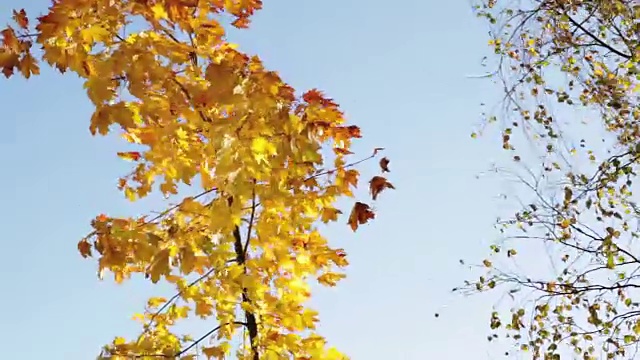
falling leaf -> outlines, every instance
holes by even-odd
[[[370,192],[372,196],[373,200],[376,200],[378,195],[385,189],[387,188],[391,189],[395,189],[395,188],[392,184],[388,182],[386,178],[379,176],[374,176],[370,181]]]
[[[381,169],[383,173],[387,172],[391,172],[390,171],[388,167],[390,161],[388,158],[384,157],[380,160],[379,164]]]
[[[351,227],[353,231],[357,230],[358,226],[367,223],[371,219],[375,219],[375,214],[371,210],[370,206],[366,204],[360,202],[356,202],[353,207],[351,213],[349,217],[348,223]]]

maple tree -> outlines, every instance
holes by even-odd
[[[119,180],[119,187],[132,202],[155,191],[181,199],[157,215],[121,218],[100,214],[91,223],[94,230],[77,244],[82,257],[97,256],[100,277],[109,271],[119,283],[138,273],[153,283],[163,281],[174,285],[178,293],[171,298],[150,297],[143,313],[134,316],[143,324],[137,339],[116,338],[100,352],[103,359],[195,359],[197,344],[208,358],[269,359],[346,359],[315,332],[319,314],[305,304],[311,295],[310,280],[314,278],[322,285],[333,286],[345,276],[343,268],[348,264],[344,250],[332,247],[318,229],[318,224],[338,221],[341,211],[336,203],[341,198],[355,196],[360,174],[353,166],[378,156],[380,148],[359,161],[350,161],[352,140],[362,137],[358,126],[348,124],[336,102],[314,89],[299,95],[273,71],[266,70],[258,56],[245,55],[225,39],[225,26],[248,28],[251,16],[263,6],[260,0],[120,0],[54,0],[45,14],[34,18],[21,9],[12,13],[13,22],[1,31],[0,66],[7,79],[18,73],[26,78],[39,74],[43,63],[63,73],[74,73],[83,80],[89,99],[95,107],[90,123],[91,133],[105,135],[116,132],[141,150],[118,152],[119,156],[134,163],[132,171]],[[207,334],[177,334],[172,329],[179,320],[193,317],[216,320]],[[372,204],[355,200],[347,222],[354,231],[375,216]],[[374,201],[384,189],[394,188],[381,174],[390,171],[388,158],[378,161],[382,173],[369,181],[369,190]],[[201,189],[196,196],[180,196],[179,185]],[[245,343],[234,349],[231,343],[239,337]]]
[[[640,67],[640,2],[628,0],[485,0],[476,5],[476,13],[491,24],[491,45],[498,69],[486,75],[503,85],[505,104],[502,114],[488,116],[487,121],[500,124],[502,147],[509,152],[517,166],[507,172],[525,186],[530,197],[515,215],[497,222],[501,237],[491,248],[491,257],[482,262],[486,271],[478,278],[457,290],[467,292],[504,290],[515,303],[509,310],[498,308],[490,315],[491,339],[506,335],[518,345],[518,353],[534,359],[634,359],[640,342],[640,299],[636,290],[640,287],[639,209],[633,192],[640,161]]]

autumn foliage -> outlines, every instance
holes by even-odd
[[[477,2],[476,11],[491,27],[490,48],[495,57],[487,76],[504,88],[505,112],[488,117],[489,122],[500,124],[502,146],[517,165],[505,173],[523,185],[524,192],[517,194],[521,207],[515,214],[498,220],[499,240],[491,246],[490,258],[483,261],[484,273],[461,288],[466,291],[501,291],[509,305],[497,307],[490,317],[490,340],[506,338],[517,345],[509,352],[519,358],[542,359],[635,359],[640,345],[640,302],[638,296],[640,261],[640,210],[636,194],[640,161],[640,100],[640,2],[626,0],[490,0]]]
[[[138,273],[151,282],[174,283],[177,293],[173,298],[150,298],[143,312],[134,317],[143,324],[139,337],[132,339],[117,338],[103,349],[101,356],[106,359],[195,359],[197,343],[208,358],[269,359],[342,359],[347,357],[327,345],[323,337],[314,331],[319,314],[305,305],[310,296],[310,278],[331,287],[346,275],[341,270],[348,264],[344,250],[330,246],[316,226],[321,222],[337,222],[341,213],[335,202],[342,197],[353,197],[360,178],[354,165],[378,156],[379,148],[362,160],[350,161],[352,140],[362,137],[358,126],[347,124],[339,105],[316,89],[299,95],[274,72],[265,69],[260,59],[243,53],[225,39],[225,19],[231,19],[229,26],[249,27],[251,16],[263,6],[260,0],[224,1],[182,0],[55,0],[44,16],[32,17],[23,10],[13,11],[13,22],[1,32],[0,67],[7,79],[19,73],[26,78],[39,74],[42,64],[79,76],[95,109],[89,123],[92,134],[117,133],[141,150],[118,152],[120,157],[133,163],[131,172],[119,180],[119,187],[132,202],[156,191],[179,198],[179,185],[200,189],[197,196],[186,196],[157,215],[127,218],[97,215],[91,224],[94,230],[77,244],[82,257],[96,256],[100,276],[109,271],[119,283]],[[211,331],[205,334],[178,334],[171,330],[174,323],[192,316],[213,320]],[[375,217],[371,203],[355,200],[347,222],[354,231]],[[394,186],[381,176],[375,176],[368,185],[373,199]],[[390,170],[388,158],[380,159],[381,174]],[[244,339],[244,346],[232,347],[232,339]]]

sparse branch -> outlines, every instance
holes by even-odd
[[[152,218],[143,222],[139,227],[151,224],[162,218],[180,207],[181,203],[173,205],[162,211]],[[195,200],[201,198],[209,194],[218,190],[217,188],[211,188],[200,193],[192,197]],[[95,230],[90,233],[86,235],[83,239],[88,239],[97,234]]]
[[[345,165],[341,167],[319,172],[304,179],[304,181],[310,180],[324,175],[329,175],[333,173],[339,169],[344,169],[348,168],[353,167],[368,160],[375,158],[377,155],[377,151],[373,151],[375,152],[371,155],[367,157],[357,161]]]
[[[630,355],[623,350],[639,344],[640,255],[637,240],[640,234],[632,229],[633,203],[638,192],[637,173],[640,137],[638,127],[638,98],[630,89],[638,87],[638,70],[634,60],[638,49],[637,4],[630,1],[590,1],[534,0],[526,2],[484,0],[477,10],[493,24],[490,45],[502,64],[499,79],[504,87],[503,148],[514,154],[513,159],[521,165],[530,155],[514,132],[518,126],[526,140],[532,140],[532,156],[540,156],[542,173],[533,181],[516,177],[530,197],[513,217],[497,223],[501,236],[491,247],[491,255],[480,266],[486,271],[474,281],[468,281],[461,290],[483,292],[505,285],[512,286],[507,295],[517,302],[504,317],[497,306],[491,320],[492,337],[501,331],[514,340],[518,347],[529,348],[532,359],[557,358],[565,346],[586,358],[628,359]],[[546,252],[550,263],[521,266],[520,260],[544,257]],[[583,111],[588,119],[582,122],[555,110],[554,105],[582,117]],[[603,355],[591,352],[600,345]],[[590,132],[593,128],[606,134],[602,136]],[[528,11],[537,5],[533,19]]]
[[[172,77],[172,81],[178,86],[185,97],[191,104],[195,109],[195,105],[193,102],[192,97],[188,90],[187,89],[184,84],[182,84],[176,77]],[[198,109],[198,113],[202,120],[203,121],[207,123],[211,123],[212,121],[202,110]]]
[[[181,356],[185,354],[191,349],[197,345],[205,339],[209,337],[215,332],[217,331],[225,325],[231,325],[231,324],[243,326],[247,326],[248,325],[244,322],[240,322],[236,321],[235,322],[217,326],[206,333],[176,354],[175,357],[177,357]]]
[[[149,321],[149,327],[152,325],[156,317],[166,309],[170,305],[175,301],[183,294],[184,290],[176,293],[159,308],[152,316]],[[188,284],[185,290],[194,286],[203,280],[207,278],[217,270],[213,267],[199,277]],[[237,259],[227,260],[226,264],[231,263],[236,261]]]
[[[132,359],[141,359],[146,357],[150,357],[170,359],[176,359],[181,356],[186,354],[191,349],[196,346],[209,337],[224,326],[228,325],[232,325],[246,326],[247,324],[243,322],[235,321],[228,323],[219,325],[209,331],[194,341],[186,347],[182,349],[176,353],[172,355],[160,354],[136,354],[134,355],[130,354],[112,353],[112,355],[117,356],[126,356]]]
[[[561,14],[567,17],[567,18],[572,24],[578,28],[586,35],[602,47],[623,58],[627,59],[631,59],[633,55],[626,54],[616,49],[585,28],[582,23],[578,22],[574,19],[566,12]]]

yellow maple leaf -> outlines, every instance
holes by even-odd
[[[108,38],[112,35],[107,29],[102,26],[98,25],[94,25],[84,29],[80,30],[80,34],[83,40],[86,44],[90,46],[97,42],[101,42]]]
[[[164,5],[161,3],[157,3],[151,7],[152,12],[155,19],[157,20],[161,20],[168,19],[168,14],[166,10]]]
[[[158,252],[153,258],[146,274],[147,277],[150,278],[153,283],[157,283],[161,276],[170,274],[169,257],[170,249],[163,249]]]
[[[258,137],[253,139],[251,147],[254,157],[258,163],[267,162],[270,155],[275,155],[277,152],[276,147],[270,141],[263,137]]]
[[[321,220],[322,222],[327,223],[331,221],[337,221],[338,215],[343,213],[339,209],[331,208],[323,208],[322,213]]]
[[[324,285],[329,286],[336,286],[338,281],[346,277],[346,275],[344,274],[330,272],[322,275],[317,278],[318,282]]]

